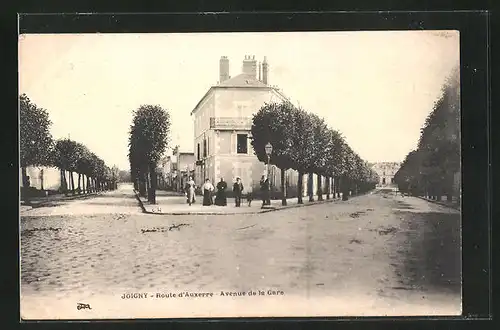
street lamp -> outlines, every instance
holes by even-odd
[[[269,185],[268,186],[269,192],[271,189],[271,182],[269,178],[270,170],[270,157],[272,153],[273,148],[271,143],[268,142],[265,146],[265,150],[267,157],[267,176]]]
[[[270,161],[270,157],[272,153],[273,148],[271,144],[269,143],[268,142],[265,146],[265,150],[267,157],[267,173],[269,177],[269,169]]]

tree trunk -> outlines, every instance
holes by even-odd
[[[75,195],[75,187],[74,182],[73,173],[72,171],[68,172],[70,173],[70,177],[71,189],[72,195]]]
[[[322,176],[318,174],[317,177],[317,191],[318,201],[323,201],[323,197],[322,180]]]
[[[60,192],[66,195],[67,193],[67,183],[66,179],[65,170],[61,169],[60,170],[60,174],[61,178],[60,179],[61,181]]]
[[[144,173],[142,173],[138,175],[139,179],[138,180],[139,191],[139,195],[143,197],[146,197],[146,193],[147,189],[146,184],[146,177]]]
[[[304,173],[299,171],[298,176],[297,188],[298,190],[298,204],[303,204],[303,179]]]
[[[81,175],[82,174],[78,173],[78,189],[77,187],[78,194],[81,194]]]
[[[309,173],[308,176],[308,190],[309,202],[313,202],[314,200],[314,193],[313,188],[314,190],[313,181],[313,173]]]
[[[330,198],[330,182],[331,178],[327,176],[325,177],[326,185],[326,199],[329,200]]]
[[[42,168],[40,171],[40,177],[41,189],[43,192],[44,188],[44,171]]]
[[[150,171],[151,191],[151,204],[156,204],[156,198],[157,182],[156,167],[154,163],[152,164],[150,164]]]
[[[335,186],[336,198],[340,198],[340,178],[338,175],[335,179]]]
[[[341,188],[342,194],[342,199],[343,201],[347,201],[348,200],[349,192],[349,182],[347,178],[345,177],[343,177],[342,180]]]
[[[82,193],[85,194],[86,192],[86,187],[85,183],[86,177],[83,173],[82,175]]]
[[[148,202],[151,202],[151,194],[150,177],[149,171],[148,169],[145,175],[146,190],[147,198]]]
[[[287,189],[285,180],[286,178],[286,169],[282,169],[284,168],[280,169],[281,173],[281,183],[282,201],[282,206],[286,206],[287,204]]]
[[[23,195],[24,203],[29,204],[30,201],[29,190],[30,183],[29,180],[27,173],[27,169],[26,167],[22,167],[21,169],[22,173],[22,177]]]

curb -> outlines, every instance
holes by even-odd
[[[25,207],[23,208],[25,209],[21,209],[20,207],[19,212],[20,214],[24,212],[26,212],[32,210],[33,208],[32,206],[20,205]]]
[[[441,206],[450,208],[454,209],[458,211],[460,211],[460,205],[458,205],[452,204],[454,205],[447,204],[442,202],[429,199],[420,196],[416,196],[417,198],[433,203]]]
[[[155,212],[147,211],[135,190],[134,189],[134,193],[137,199],[142,210],[144,214],[161,215],[174,215],[178,216],[189,215],[240,215],[259,214],[289,209],[304,207],[323,204],[337,202],[342,202],[342,198],[329,199],[325,199],[321,201],[308,202],[303,204],[297,204],[286,206],[281,206],[270,208],[265,209],[261,209],[257,211],[241,212]],[[365,195],[367,194],[360,194],[355,196],[350,196],[349,200],[350,199],[361,196]]]
[[[21,204],[22,206],[34,208],[46,207],[46,206],[51,204],[54,203],[68,201],[89,197],[96,196],[100,195],[100,193],[92,193],[90,194],[79,195],[71,196],[67,197],[69,198],[64,198],[56,200],[51,200],[43,201],[39,203],[32,205]]]
[[[149,213],[145,208],[142,201],[141,200],[138,194],[135,189],[133,190],[135,198],[138,200],[140,208],[141,208],[143,213]]]

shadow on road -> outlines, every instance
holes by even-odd
[[[393,264],[402,286],[398,289],[419,289],[435,291],[446,291],[460,294],[461,288],[461,237],[460,214],[438,213],[434,212],[426,213],[416,213],[401,211],[399,212],[402,222],[400,227],[404,230],[397,233],[395,242],[398,262]]]

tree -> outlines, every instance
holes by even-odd
[[[293,118],[293,114],[295,107],[289,102],[281,103],[266,103],[254,116],[251,131],[251,143],[256,155],[260,161],[267,163],[267,155],[265,151],[265,145],[270,142],[273,147],[269,162],[278,167],[281,171],[281,179],[282,205],[286,205],[286,187],[285,178],[287,169],[293,168],[293,162],[294,148],[293,143],[297,130]]]
[[[317,194],[319,202],[323,200],[322,175],[326,176],[327,170],[327,161],[329,160],[330,152],[329,148],[331,147],[330,140],[331,137],[330,130],[323,119],[315,115],[310,114],[311,125],[313,129],[313,137],[312,152],[314,156],[312,164],[312,172],[317,174]],[[311,190],[310,197],[310,201],[313,201],[313,193]]]
[[[68,139],[61,139],[56,142],[55,149],[55,165],[62,171],[62,175],[64,180],[64,188],[66,194],[70,189],[74,196],[75,193],[75,187],[73,173],[76,172],[78,173],[78,161],[85,155],[86,148],[80,144],[72,140]],[[68,190],[68,182],[66,182],[65,171],[67,171],[69,175],[69,181],[70,187]]]
[[[291,141],[293,146],[293,151],[291,155],[291,159],[292,163],[291,168],[297,170],[298,174],[298,204],[303,204],[303,175],[312,171],[315,156],[313,146],[315,142],[314,139],[314,132],[313,127],[311,124],[310,115],[302,108],[291,110],[291,117],[293,120],[295,129],[291,137]]]
[[[68,192],[68,183],[66,177],[66,171],[70,171],[71,163],[70,155],[74,149],[73,141],[66,139],[60,139],[55,142],[54,153],[53,152],[54,161],[54,165],[59,168],[61,175],[61,187],[60,189],[62,193],[67,194]]]
[[[129,143],[129,159],[133,176],[146,184],[148,196],[148,201],[154,205],[156,202],[156,166],[167,147],[169,142],[170,124],[170,116],[168,112],[159,105],[141,105],[134,113],[134,117],[133,122],[130,128]]]
[[[125,170],[121,170],[119,171],[118,180],[120,182],[132,182],[130,171]]]
[[[27,191],[29,184],[26,168],[29,166],[47,166],[51,165],[51,157],[53,145],[52,137],[50,133],[51,122],[48,113],[45,109],[40,108],[30,101],[26,94],[21,94],[20,99],[20,164],[22,171],[22,177],[25,199],[29,198]]]
[[[417,149],[408,154],[395,176],[395,180],[400,190],[416,195],[424,195],[434,199],[440,199],[443,194],[447,194],[447,199],[451,200],[453,193],[460,193],[454,190],[454,177],[460,170],[460,142],[459,138],[460,118],[460,96],[458,68],[453,70],[443,87],[442,94],[435,103],[422,128]]]
[[[111,176],[112,190],[117,189],[117,183],[119,179],[120,172],[119,168],[115,165],[112,166],[110,170],[111,170]]]

